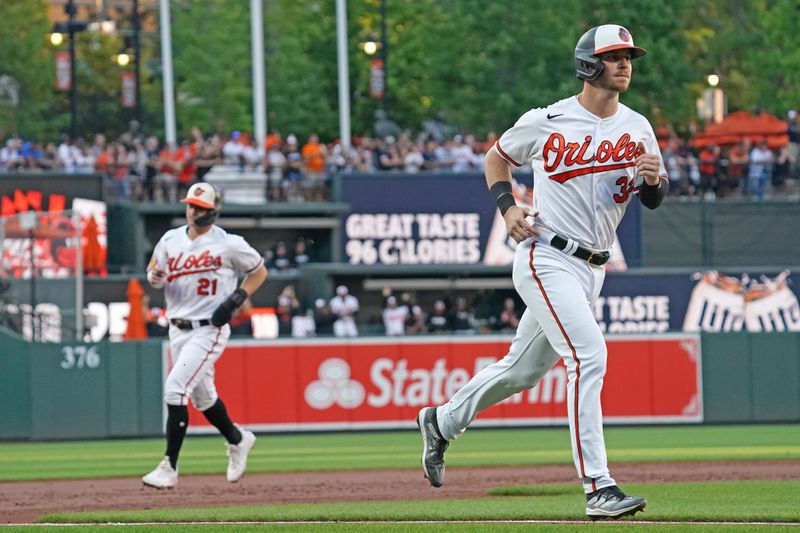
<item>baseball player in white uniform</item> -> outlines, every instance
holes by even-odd
[[[261,255],[240,236],[230,234],[214,224],[220,208],[220,196],[209,183],[197,183],[190,188],[185,199],[187,224],[166,232],[156,245],[147,270],[147,279],[153,288],[164,288],[173,366],[164,385],[164,397],[168,412],[166,428],[167,449],[164,458],[154,470],[143,477],[144,484],[156,488],[172,488],[178,483],[178,457],[188,425],[188,399],[226,438],[229,460],[226,479],[236,483],[244,474],[248,455],[256,439],[252,432],[240,428],[232,422],[214,385],[214,364],[220,358],[230,335],[229,321],[237,308],[262,285],[268,276]],[[246,274],[237,289],[238,273]]]
[[[486,154],[485,172],[488,185],[505,220],[509,234],[518,242],[513,267],[514,286],[527,306],[507,356],[478,373],[444,405],[421,409],[417,419],[423,439],[423,470],[433,487],[443,485],[444,453],[450,441],[460,435],[480,411],[538,383],[560,357],[568,370],[568,414],[574,463],[587,495],[586,512],[591,519],[614,518],[635,514],[646,506],[645,498],[625,496],[609,473],[604,442],[600,399],[607,354],[604,338],[592,312],[593,304],[600,293],[617,226],[629,202],[636,198],[649,209],[658,207],[669,185],[653,129],[645,118],[619,102],[619,94],[627,90],[631,80],[632,60],[647,53],[635,45],[628,30],[619,25],[607,24],[590,29],[579,39],[574,53],[577,76],[585,82],[580,94],[525,113]],[[534,170],[534,203],[531,212],[516,206],[511,187],[511,168],[521,166],[529,160]]]
[[[359,302],[357,298],[349,293],[349,289],[343,285],[339,285],[336,290],[336,295],[330,300],[329,304],[332,312],[337,318],[333,324],[334,335],[337,337],[354,337],[358,336],[358,330],[354,316],[359,310]]]

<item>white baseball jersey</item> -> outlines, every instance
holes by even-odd
[[[239,272],[251,273],[263,264],[263,257],[240,236],[229,233],[215,225],[208,231],[191,241],[188,235],[188,226],[184,225],[165,233],[156,245],[148,267],[148,272],[155,269],[166,272],[165,295],[168,319],[177,318],[193,320],[209,319],[216,308],[236,290]]]
[[[382,313],[385,330],[386,335],[391,336],[405,335],[405,323],[410,311],[407,306],[398,306],[396,307],[386,307]]]
[[[615,232],[629,202],[643,180],[636,175],[635,159],[638,143],[643,142],[648,153],[661,156],[656,137],[647,119],[621,103],[616,113],[611,117],[601,118],[591,113],[574,96],[555,103],[546,108],[533,109],[524,114],[495,144],[495,149],[506,161],[519,168],[529,159],[535,175],[533,210],[539,212],[536,224],[594,250],[608,250],[613,246]],[[667,175],[662,159],[660,175]]]

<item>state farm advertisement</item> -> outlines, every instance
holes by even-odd
[[[235,421],[257,431],[282,431],[411,428],[420,407],[444,403],[482,369],[506,355],[511,337],[488,336],[479,338],[443,338],[373,339],[354,341],[319,340],[258,342],[242,341],[230,343],[216,366],[216,382],[219,393]],[[693,334],[668,334],[655,336],[613,336],[608,339],[608,363],[602,398],[604,421],[609,424],[699,422],[703,421],[700,338]],[[479,414],[472,426],[567,425],[567,370],[559,361],[536,387],[516,394]],[[204,434],[215,431],[200,413],[191,408],[190,431]],[[169,351],[165,344],[164,369],[166,375],[171,365]]]

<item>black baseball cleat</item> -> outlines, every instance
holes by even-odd
[[[421,432],[423,443],[423,449],[421,461],[423,468],[425,478],[429,480],[430,484],[435,487],[442,487],[445,469],[444,454],[450,443],[442,437],[437,423],[435,406],[421,409],[416,419],[416,422]]]
[[[601,488],[586,495],[587,502],[586,507],[586,513],[589,518],[593,520],[606,519],[618,519],[625,516],[631,516],[640,511],[644,511],[647,504],[647,499],[639,497],[626,496],[616,484],[608,487]]]

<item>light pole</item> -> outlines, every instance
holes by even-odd
[[[69,18],[67,23],[70,61],[70,76],[71,80],[70,89],[70,114],[71,118],[70,125],[70,136],[73,141],[77,138],[77,90],[75,50],[75,33],[73,25],[76,9],[74,4],[74,0],[70,0],[65,8]]]
[[[63,34],[66,33],[68,38],[69,69],[70,75],[69,85],[70,115],[70,137],[74,140],[77,136],[77,91],[76,68],[75,41],[75,33],[85,30],[88,22],[76,20],[75,16],[77,11],[73,0],[69,0],[65,6],[65,12],[68,16],[68,23],[55,23],[54,30],[50,37],[50,41],[53,46],[58,46],[62,44],[63,40]]]
[[[140,70],[141,66],[140,59],[141,52],[140,37],[140,27],[139,4],[139,0],[133,0],[133,9],[132,20],[133,24],[134,54],[135,86],[135,116],[140,128],[143,128],[142,115],[141,99]]]
[[[386,0],[381,0],[380,5],[380,21],[381,57],[383,64],[383,73],[384,77],[383,84],[383,97],[380,103],[382,109],[388,114],[388,100],[389,96],[388,83],[388,47],[386,27]]]

